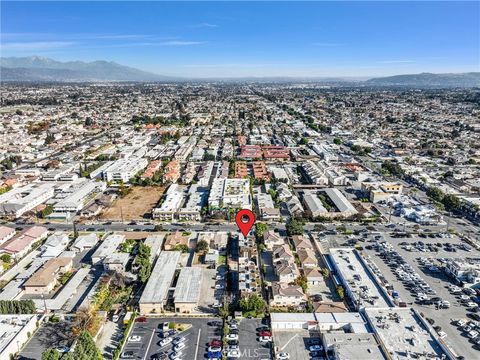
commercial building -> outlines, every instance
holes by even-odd
[[[37,315],[27,315],[23,314],[21,315],[18,314],[14,315],[0,315],[0,359],[4,360],[13,359],[22,347],[29,341],[30,337],[35,331],[37,327],[37,323],[38,319]]]
[[[390,359],[398,360],[415,358],[438,359],[444,358],[451,359],[457,359],[440,341],[432,328],[414,309],[408,308],[390,308],[366,308],[364,311],[368,323],[379,338],[382,345],[386,353],[388,353]]]
[[[357,312],[353,312],[305,313],[279,313],[271,312],[271,326],[273,331],[278,331],[296,329],[316,330],[322,332],[351,333],[358,333],[363,334],[368,333],[364,318]]]
[[[195,308],[198,304],[200,296],[200,290],[202,282],[203,271],[201,267],[187,267],[181,269],[176,285],[173,297],[175,308],[175,312],[182,313],[190,313],[194,312]]]
[[[361,186],[362,190],[369,193],[369,198],[371,202],[376,203],[388,199],[393,195],[400,195],[403,190],[403,186],[401,183],[393,182],[362,182]]]
[[[375,307],[382,308],[392,306],[392,302],[376,280],[374,275],[357,251],[352,248],[330,248],[330,253],[329,258],[334,268],[333,273],[340,281],[345,291],[346,296],[348,296],[356,310],[367,307]]]
[[[384,360],[388,359],[382,351],[373,334],[338,333],[322,333],[322,340],[328,359],[333,360],[353,359],[360,360]]]
[[[168,300],[168,294],[174,278],[181,252],[177,251],[163,251],[160,254],[154,266],[150,277],[146,285],[139,301],[140,313],[144,314],[153,313],[161,313]]]

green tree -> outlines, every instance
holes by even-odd
[[[73,358],[76,360],[102,360],[103,358],[101,353],[95,344],[91,335],[86,331],[82,331],[79,336],[76,343],[75,349],[73,352]]]
[[[451,211],[457,211],[461,209],[462,205],[462,201],[456,196],[452,194],[448,194],[443,197],[442,202],[444,205],[446,210]]]
[[[48,145],[54,142],[55,141],[55,137],[52,133],[48,133],[45,140],[45,145]]]
[[[342,144],[342,140],[339,138],[334,138],[333,142],[337,145],[341,145]]]
[[[256,222],[255,226],[256,236],[259,238],[263,237],[264,233],[265,233],[268,231],[268,227],[265,223],[261,222]]]
[[[303,235],[304,231],[303,226],[303,222],[300,221],[300,220],[293,218],[286,226],[287,233],[289,236],[298,235]]]
[[[0,300],[0,314],[32,314],[36,313],[36,307],[33,300]]]
[[[41,360],[58,360],[60,359],[60,355],[58,351],[54,348],[47,348],[42,354]]]
[[[151,251],[150,247],[143,243],[139,243],[138,251],[138,255],[135,259],[135,263],[139,266],[138,273],[138,280],[144,283],[147,281],[151,274],[152,265],[150,262],[150,255]]]
[[[438,202],[442,202],[444,194],[443,193],[439,188],[431,186],[427,190],[426,195],[433,200]]]
[[[199,253],[203,253],[209,250],[209,246],[208,242],[204,240],[200,240],[197,244],[196,248],[196,252]]]
[[[11,255],[9,254],[3,254],[0,256],[0,260],[1,260],[5,263],[9,264],[11,261]]]
[[[258,295],[256,294],[250,294],[240,300],[240,307],[243,313],[248,313],[252,314],[256,316],[263,313],[264,312],[266,308],[266,304],[264,299]]]
[[[177,244],[174,249],[176,251],[182,251],[180,252],[185,253],[189,251],[189,249],[187,245],[183,244]]]

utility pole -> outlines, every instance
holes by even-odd
[[[449,228],[451,214],[451,212],[449,212],[449,214],[447,218],[446,231],[448,234]]]

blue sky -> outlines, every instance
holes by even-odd
[[[108,60],[161,74],[194,77],[235,76],[378,76],[407,73],[480,71],[480,2],[472,2],[270,2],[13,2],[1,1],[1,56],[22,56],[39,55],[61,60]]]

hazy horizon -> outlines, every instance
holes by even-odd
[[[368,78],[403,74],[480,72],[480,6],[478,2],[281,2],[77,2],[1,2],[1,52],[3,57],[23,57],[35,55],[62,61],[85,61],[106,60],[162,75],[192,78],[293,77],[300,78]]]

